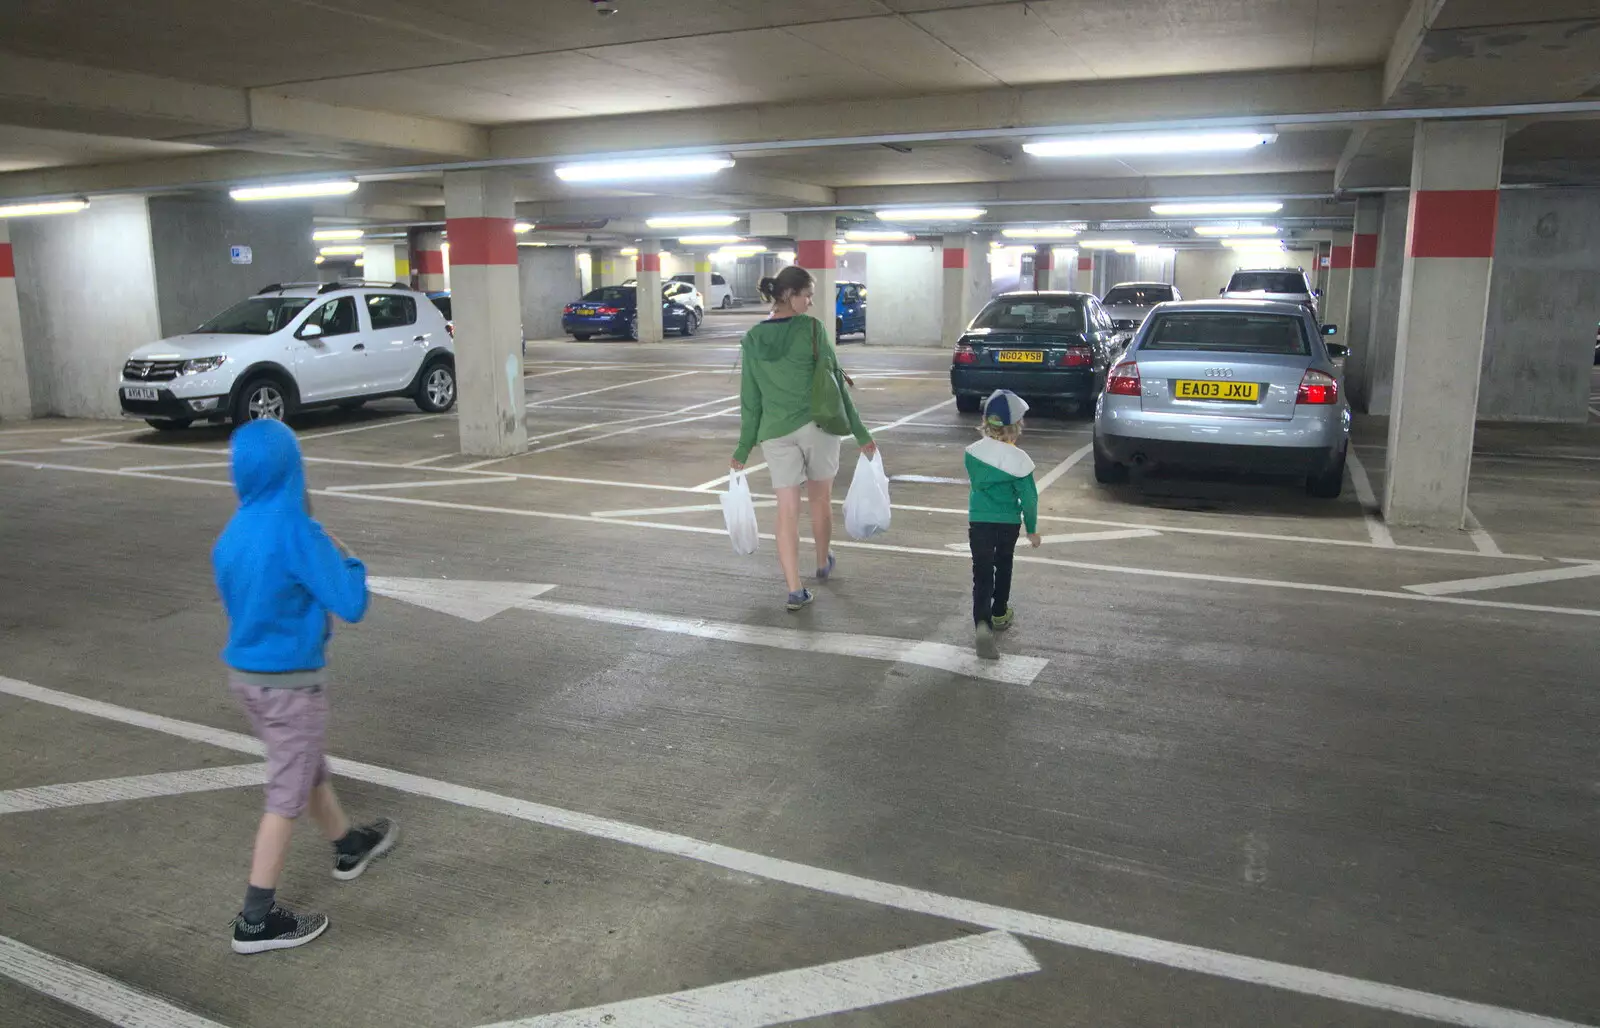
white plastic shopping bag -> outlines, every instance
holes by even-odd
[[[889,481],[884,468],[881,452],[875,452],[870,459],[864,455],[859,458],[843,508],[846,531],[855,539],[866,539],[887,531],[891,521],[891,507],[889,493]]]
[[[721,494],[720,500],[733,549],[737,554],[746,555],[756,553],[759,543],[759,532],[756,519],[755,506],[749,487],[746,472],[738,471],[729,476],[728,490]]]

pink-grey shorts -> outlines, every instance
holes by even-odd
[[[231,678],[230,690],[239,698],[249,717],[254,735],[266,746],[268,771],[265,792],[265,808],[267,812],[294,819],[304,811],[313,788],[328,780],[330,773],[325,756],[325,737],[329,710],[325,686],[306,688],[264,688]]]

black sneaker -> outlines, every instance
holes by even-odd
[[[361,875],[372,861],[388,853],[398,841],[400,831],[396,822],[386,818],[381,818],[369,824],[352,829],[352,833],[363,839],[363,848],[352,854],[336,852],[333,877],[342,881],[353,880]]]
[[[252,925],[245,921],[242,912],[234,921],[231,945],[234,952],[247,955],[302,946],[314,940],[328,928],[330,922],[327,916],[319,913],[299,914],[274,905],[260,925]]]

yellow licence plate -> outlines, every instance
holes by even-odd
[[[1257,402],[1259,398],[1260,383],[1248,382],[1184,380],[1176,380],[1174,383],[1176,399],[1207,400],[1230,402]]]
[[[1019,362],[1034,363],[1043,363],[1043,351],[1002,350],[998,353],[997,361],[1003,363]]]

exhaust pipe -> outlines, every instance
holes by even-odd
[[[1147,458],[1142,452],[1138,452],[1131,457],[1130,462],[1134,467],[1143,467],[1147,462]]]

